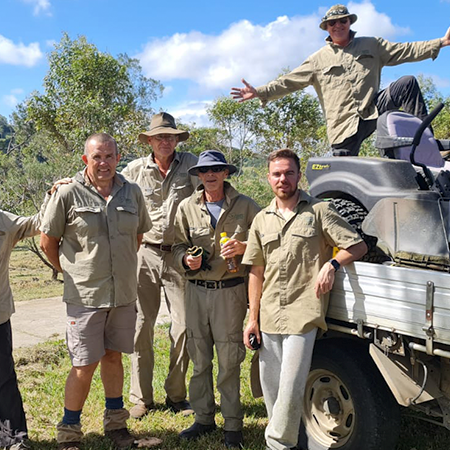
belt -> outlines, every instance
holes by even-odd
[[[166,252],[171,252],[172,245],[159,244],[147,243],[142,244],[146,247],[150,247],[155,248],[161,251]]]
[[[221,281],[207,280],[197,280],[193,279],[189,280],[192,284],[203,287],[207,289],[211,289],[213,290],[227,288],[236,286],[240,284],[244,283],[244,278],[240,277],[236,277],[238,278],[234,278]]]

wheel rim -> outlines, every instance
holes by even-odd
[[[350,393],[340,378],[328,370],[321,369],[317,369],[310,372],[307,382],[305,391],[303,421],[309,436],[326,448],[339,448],[345,445],[352,435],[355,425],[355,411],[353,402]]]

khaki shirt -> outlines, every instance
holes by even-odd
[[[9,281],[9,263],[12,250],[19,240],[39,234],[40,214],[29,217],[21,217],[5,211],[0,210],[0,324],[7,322],[15,310],[14,308],[13,297]]]
[[[328,304],[328,295],[323,295],[318,299],[315,294],[314,287],[319,272],[325,262],[331,259],[334,246],[344,250],[362,241],[359,235],[353,229],[336,211],[331,203],[320,201],[302,192],[296,208],[286,220],[278,211],[275,198],[271,204],[257,215],[252,224],[243,263],[258,266],[264,266],[264,278],[260,309],[260,327],[263,332],[273,334],[304,334],[317,327],[327,330],[325,316]]]
[[[138,184],[143,192],[146,206],[152,222],[152,227],[144,236],[143,242],[157,244],[172,245],[174,241],[174,223],[176,210],[180,202],[191,195],[198,183],[198,178],[188,175],[188,169],[197,164],[197,157],[191,153],[183,152],[175,152],[175,157],[165,178],[161,174],[158,165],[154,162],[153,155],[136,160],[128,164],[121,173],[128,179]]]
[[[225,198],[215,230],[211,224],[211,217],[207,209],[204,198],[204,188],[201,184],[194,193],[180,204],[176,217],[175,230],[175,243],[172,248],[174,255],[175,267],[180,273],[184,273],[187,279],[212,280],[218,281],[247,275],[249,269],[241,264],[242,256],[237,256],[238,272],[228,274],[225,260],[220,255],[220,233],[227,232],[227,237],[246,242],[251,224],[260,207],[250,198],[237,192],[229,183],[225,182]],[[213,269],[192,271],[186,269],[182,262],[187,248],[193,246],[199,246],[210,253],[207,262]]]
[[[351,32],[352,40],[347,46],[343,48],[334,44],[328,38],[328,44],[315,53],[308,57],[304,63],[290,73],[256,89],[262,103],[279,98],[312,85],[316,91],[326,119],[328,138],[331,145],[341,143],[347,138],[356,134],[360,118],[364,120],[375,119],[379,116],[373,100],[380,88],[381,69],[385,66],[393,66],[408,62],[420,61],[429,58],[435,59],[438,55],[440,50],[440,39],[420,42],[406,43],[391,43],[381,38],[369,37],[354,38],[355,33]]]
[[[127,182],[121,175],[116,174],[111,194],[107,201],[84,176],[84,172],[79,172],[74,178],[74,182],[66,185],[60,185],[49,201],[42,223],[41,231],[51,237],[62,238],[59,249],[60,264],[63,270],[64,284],[63,302],[91,307],[113,307],[126,305],[135,302],[137,295],[137,235],[146,232],[151,226],[141,191],[135,183]]]

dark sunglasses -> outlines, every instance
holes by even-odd
[[[211,166],[209,167],[202,167],[198,168],[198,172],[204,174],[211,170],[212,172],[217,173],[224,171],[228,168],[224,166]]]
[[[327,21],[327,25],[328,23],[332,28],[338,21],[342,24],[346,24],[348,20],[348,18],[342,18],[338,20],[331,20]]]

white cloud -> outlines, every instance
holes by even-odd
[[[33,14],[38,16],[41,12],[45,12],[47,15],[51,15],[51,14],[49,10],[51,6],[51,4],[49,0],[21,0],[25,3],[30,4],[35,7],[33,9]]]
[[[24,93],[24,90],[21,88],[16,88],[11,90],[11,93],[16,95],[20,95]]]
[[[4,95],[2,99],[3,101],[3,103],[12,108],[14,108],[19,102],[18,98],[15,95],[11,94],[7,94],[9,95]]]
[[[246,19],[232,24],[218,35],[210,35],[195,31],[180,33],[148,42],[138,57],[147,76],[166,81],[181,79],[189,80],[198,84],[203,92],[214,93],[240,83],[240,77],[247,78],[252,84],[257,85],[265,83],[277,76],[286,67],[295,68],[310,54],[319,49],[324,43],[325,34],[318,25],[325,11],[321,8],[313,15],[289,17],[282,16],[265,25],[254,24]],[[401,28],[394,25],[389,17],[377,11],[371,2],[349,3],[349,10],[359,15],[358,21],[353,27],[361,35],[378,35],[390,39],[409,32],[408,28]]]
[[[213,102],[210,100],[205,100],[203,101],[195,101],[183,103],[175,106],[170,109],[170,113],[176,118],[180,120],[184,123],[190,124],[195,123],[197,127],[201,127],[210,126],[211,124],[208,118],[206,110]]]
[[[23,65],[29,67],[35,66],[43,56],[43,54],[40,49],[39,43],[31,43],[27,46],[22,43],[17,44],[1,35],[0,36],[0,64]]]

